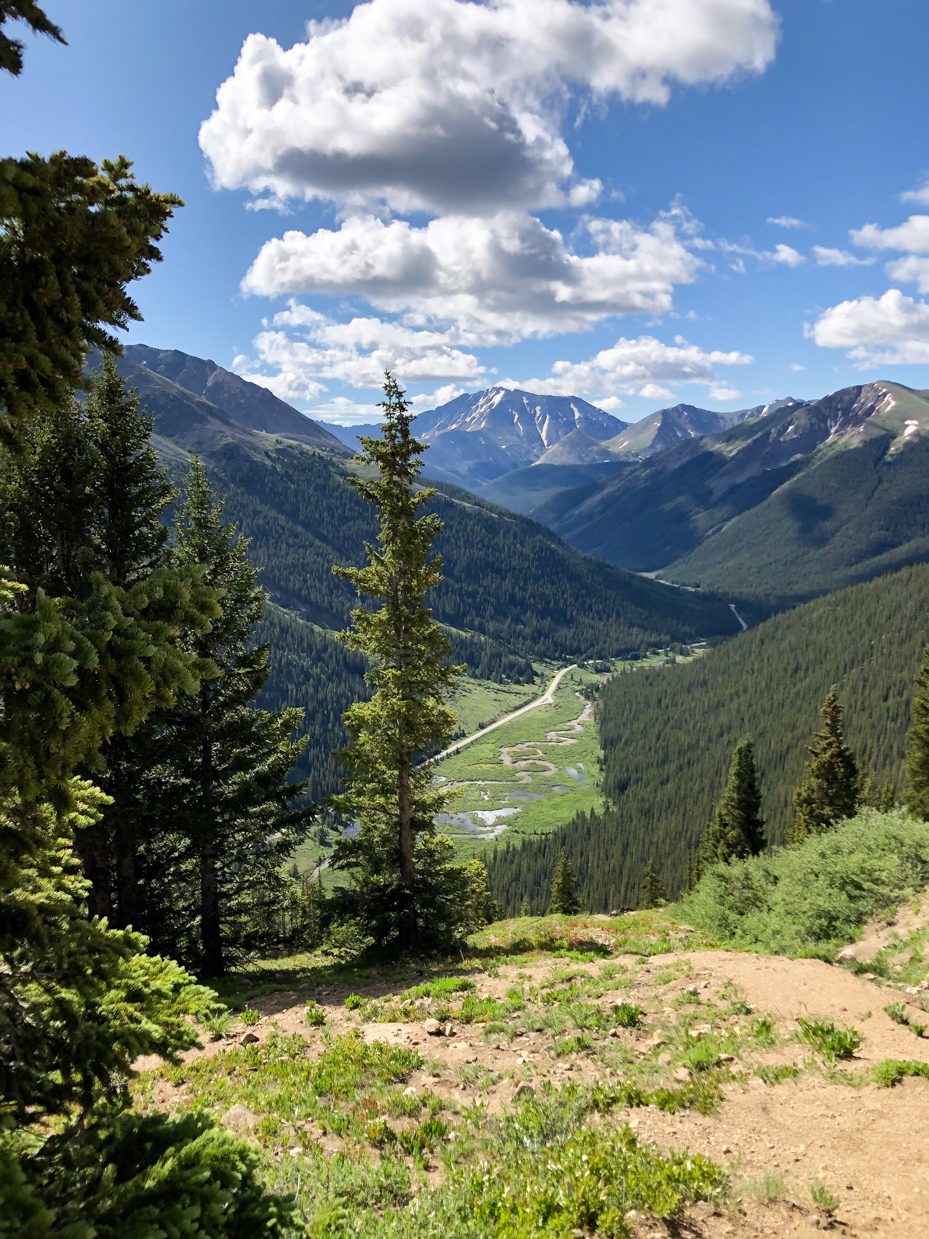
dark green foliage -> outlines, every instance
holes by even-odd
[[[93,346],[108,352],[118,352],[118,342],[110,332],[142,317],[124,286],[148,272],[161,256],[156,244],[180,199],[172,195],[159,195],[134,181],[129,160],[104,161],[100,168],[90,160],[61,151],[44,160],[33,153],[21,159],[0,159],[0,366],[0,435],[8,445],[22,445],[25,427],[37,414],[47,415],[66,405],[80,380],[85,354]]]
[[[845,707],[848,743],[873,770],[878,783],[902,784],[905,737],[909,719],[913,680],[929,631],[929,567],[917,566],[813,602],[773,618],[687,664],[613,677],[597,698],[597,718],[604,755],[603,784],[609,807],[519,847],[500,842],[489,860],[492,890],[511,916],[527,894],[535,911],[544,909],[548,880],[562,846],[568,851],[586,907],[598,912],[635,905],[650,854],[661,855],[664,876],[672,895],[683,888],[689,859],[713,810],[713,801],[740,736],[753,735],[757,765],[764,773],[766,831],[771,844],[782,844],[792,820],[792,792],[802,775],[809,723],[832,684],[838,685]]]
[[[191,649],[201,662],[216,668],[202,677],[197,694],[155,716],[139,750],[128,754],[124,770],[111,772],[120,792],[113,810],[136,820],[148,874],[142,923],[157,945],[209,976],[221,975],[233,961],[280,942],[292,882],[280,868],[309,823],[308,811],[290,808],[304,789],[287,781],[304,742],[289,739],[303,716],[298,708],[275,713],[254,709],[251,703],[269,676],[269,647],[254,644],[254,631],[261,617],[263,597],[237,528],[222,523],[222,503],[215,500],[201,465],[194,461],[175,520],[175,556],[182,569],[203,565],[205,582],[219,595],[222,612],[207,632],[191,636]]]
[[[364,917],[377,941],[407,947],[441,939],[455,922],[456,867],[449,865],[452,844],[435,830],[434,817],[448,805],[451,794],[433,785],[429,758],[449,741],[456,719],[446,702],[463,668],[449,665],[451,646],[424,600],[442,578],[442,560],[429,554],[442,525],[435,514],[419,514],[434,492],[413,487],[422,467],[423,446],[411,436],[409,406],[402,391],[388,373],[380,406],[386,415],[380,439],[363,438],[364,463],[377,469],[375,479],[350,478],[353,488],[378,511],[378,547],[366,541],[367,566],[333,570],[381,606],[373,612],[359,606],[351,612],[352,626],[339,637],[347,647],[372,660],[365,677],[375,691],[371,699],[352,704],[344,719],[352,743],[341,756],[348,772],[345,790],[332,800],[339,813],[358,821],[358,834],[338,840],[332,866],[348,871]]]
[[[663,906],[667,901],[667,895],[665,887],[662,881],[653,856],[650,856],[643,880],[641,892],[638,905],[640,909],[653,909]]]
[[[680,905],[681,916],[719,941],[739,948],[779,954],[833,956],[837,949],[857,936],[860,926],[929,884],[929,826],[898,810],[884,815],[868,808],[825,834],[812,835],[795,848],[784,848],[710,869]]]
[[[925,821],[929,820],[929,645],[923,652],[922,662],[916,675],[910,727],[907,736],[906,780],[904,800],[911,813]]]
[[[23,44],[21,40],[13,39],[3,32],[3,27],[7,21],[16,20],[24,22],[32,32],[46,35],[61,43],[66,42],[60,29],[52,23],[44,11],[32,0],[0,0],[0,70],[5,71],[17,76],[21,73],[23,65]]]
[[[575,915],[581,911],[581,903],[577,896],[572,868],[566,852],[562,850],[559,856],[552,883],[551,896],[548,911],[549,915]]]
[[[710,865],[760,853],[765,844],[764,822],[761,816],[761,795],[755,768],[753,746],[750,739],[744,738],[737,744],[733,756],[726,788],[713,817],[704,831],[698,851],[694,877],[698,877]]]
[[[3,662],[21,671],[7,679],[0,742],[16,753],[16,770],[7,758],[6,769],[21,794],[44,797],[82,761],[100,770],[99,747],[115,732],[131,734],[154,703],[169,705],[181,694],[194,692],[203,666],[181,645],[181,633],[204,629],[218,613],[214,594],[202,584],[200,571],[177,571],[161,554],[165,533],[157,517],[172,494],[147,443],[150,425],[110,366],[91,383],[87,402],[69,399],[30,430],[30,456],[5,464],[4,504],[7,561],[27,589],[15,611],[2,619]]]
[[[853,816],[861,794],[861,777],[855,756],[845,741],[842,717],[843,709],[833,688],[829,693],[820,711],[823,724],[812,746],[806,746],[809,757],[805,767],[803,780],[794,792],[795,819],[788,835],[788,842],[795,845],[812,834],[820,834],[831,828],[836,822]]]

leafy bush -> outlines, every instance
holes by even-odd
[[[755,1069],[755,1075],[768,1085],[776,1085],[788,1079],[795,1078],[800,1074],[800,1069],[795,1066],[783,1065],[764,1064]]]
[[[613,1017],[616,1024],[623,1027],[632,1028],[637,1027],[641,1021],[643,1011],[641,1007],[633,1004],[622,1003],[613,1008]]]
[[[319,1027],[323,1026],[327,1023],[327,1018],[324,1010],[313,999],[306,1002],[305,1021],[308,1025]]]
[[[903,1025],[909,1025],[909,1019],[906,1004],[902,1002],[896,1002],[885,1005],[884,1009],[885,1013],[896,1023]]]
[[[441,999],[452,995],[476,990],[475,983],[468,978],[458,977],[442,977],[416,986],[406,990],[400,996],[401,1000],[415,1000],[426,998]]]
[[[812,836],[796,848],[775,850],[755,857],[714,866],[676,909],[683,919],[727,944],[774,954],[805,955],[816,954],[830,957],[837,947],[853,939],[862,923],[929,885],[929,823],[914,820],[901,810],[885,813],[866,810],[824,835]]]
[[[929,1064],[916,1060],[904,1060],[884,1059],[873,1068],[872,1075],[878,1087],[893,1087],[909,1076],[929,1078]]]
[[[823,1018],[807,1019],[799,1016],[797,1022],[800,1027],[799,1037],[829,1060],[852,1058],[861,1045],[862,1039],[857,1029],[849,1027],[840,1028],[830,1021]]]
[[[364,1005],[365,1000],[362,996],[355,994],[351,994],[344,1000],[344,1005],[347,1010],[355,1010],[360,1008]]]
[[[261,1019],[261,1013],[253,1009],[245,1007],[240,1014],[241,1021],[248,1027],[256,1025]]]

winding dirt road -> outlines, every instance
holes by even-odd
[[[526,705],[467,737],[460,740],[436,756],[432,761],[437,761],[458,751],[475,740],[479,739],[500,727],[543,705],[553,704],[553,695],[563,677],[567,672],[576,668],[578,664],[571,664],[558,671],[544,694]]]

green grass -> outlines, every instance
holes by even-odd
[[[929,1078],[929,1064],[918,1060],[904,1060],[884,1059],[872,1069],[872,1076],[876,1084],[880,1087],[892,1087],[898,1084],[907,1077],[918,1077]]]
[[[570,820],[576,812],[601,806],[601,795],[598,782],[600,751],[596,726],[592,718],[584,723],[580,732],[570,731],[572,721],[578,718],[587,703],[575,694],[580,687],[601,682],[597,676],[580,669],[568,673],[557,687],[553,705],[540,706],[445,759],[436,767],[437,775],[462,789],[450,811],[458,813],[518,808],[519,812],[497,819],[495,825],[506,824],[505,836],[512,837],[544,833]],[[542,760],[524,768],[531,781],[527,783],[515,765],[504,765],[500,750],[522,744],[536,745]],[[454,835],[458,849],[464,855],[482,855],[489,842],[452,824],[447,829]],[[546,733],[564,729],[571,744],[551,743]],[[513,762],[532,760],[533,751],[511,754]],[[567,773],[566,766],[584,775],[582,780]],[[542,763],[551,763],[556,769],[550,772]],[[555,792],[555,786],[566,787],[568,791]],[[540,685],[537,696],[545,689]]]

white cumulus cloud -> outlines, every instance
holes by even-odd
[[[806,229],[812,226],[805,221],[798,218],[784,215],[777,217],[767,217],[767,224],[787,229]]]
[[[905,283],[915,283],[920,293],[929,293],[929,257],[914,255],[907,256],[887,263],[884,270],[891,279]]]
[[[911,202],[920,205],[929,206],[929,179],[926,179],[922,184],[915,189],[902,192],[900,196],[901,201],[906,202]]]
[[[871,265],[877,260],[873,257],[859,258],[849,252],[836,248],[823,247],[818,245],[813,245],[813,251],[817,264],[822,266],[846,267]]]
[[[233,74],[218,89],[216,110],[201,126],[200,141],[218,187],[250,189],[271,204],[292,198],[332,200],[347,208],[382,206],[396,212],[475,213],[559,204],[574,187],[576,206],[591,202],[600,184],[574,180],[573,160],[561,134],[571,93],[662,105],[675,85],[723,84],[739,73],[761,73],[774,57],[780,27],[768,0],[602,0],[594,5],[571,0],[494,0],[481,4],[452,0],[369,0],[343,20],[308,23],[306,40],[286,50],[266,35],[252,34],[245,41]]]
[[[876,250],[893,250],[921,254],[929,254],[929,215],[911,215],[905,223],[892,228],[884,229],[875,224],[866,224],[860,229],[849,231],[853,243],[861,247]]]
[[[381,311],[404,314],[415,326],[438,321],[455,322],[460,341],[469,347],[581,329],[614,314],[665,313],[671,309],[674,285],[692,281],[703,264],[678,236],[673,222],[662,218],[643,230],[626,221],[587,219],[582,230],[595,253],[581,256],[567,247],[560,233],[525,212],[507,212],[488,218],[446,215],[418,228],[402,220],[385,221],[370,215],[351,216],[337,231],[322,229],[311,235],[292,230],[264,245],[243,282],[243,292],[265,295],[325,293],[339,295],[360,294]]]
[[[678,336],[671,346],[651,336],[641,336],[635,339],[620,338],[615,345],[582,362],[557,361],[553,366],[551,377],[520,383],[527,390],[548,394],[587,396],[604,407],[602,400],[595,399],[602,393],[640,395],[655,399],[668,399],[674,397],[664,384],[695,384],[708,388],[712,396],[719,400],[739,399],[740,393],[716,375],[715,367],[751,364],[754,358],[738,352],[705,351]]]
[[[905,295],[898,289],[890,289],[879,298],[868,296],[843,302],[826,310],[807,332],[820,347],[847,349],[849,358],[858,362],[861,368],[900,364],[929,364],[929,305]]]
[[[793,268],[805,264],[806,257],[790,246],[782,243],[777,245],[773,254],[766,254],[770,261],[780,265],[784,265]]]
[[[265,321],[264,328],[253,341],[254,357],[237,357],[234,367],[239,374],[274,391],[280,398],[303,405],[316,399],[326,388],[327,379],[362,388],[380,388],[385,370],[390,369],[401,383],[458,378],[472,384],[482,380],[485,369],[473,354],[458,347],[457,329],[441,332],[411,328],[400,323],[365,316],[341,323],[292,300],[287,308]]]

